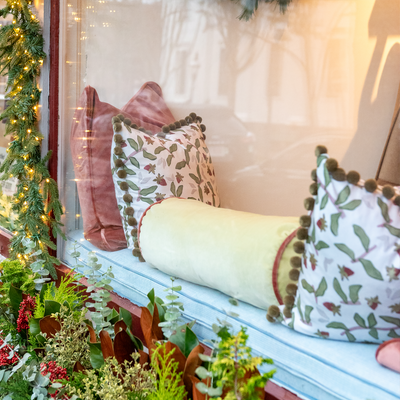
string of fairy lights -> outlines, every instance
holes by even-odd
[[[40,24],[33,10],[32,1],[22,0],[7,0],[6,5],[0,12],[2,18],[12,15],[12,24],[1,26],[0,31],[0,73],[7,76],[6,97],[7,107],[0,116],[0,120],[6,120],[6,134],[12,137],[7,149],[7,156],[0,168],[1,179],[6,180],[13,177],[18,179],[17,190],[13,198],[12,208],[17,214],[16,229],[10,243],[10,258],[19,259],[23,264],[28,264],[36,260],[40,253],[40,259],[44,260],[44,267],[55,277],[55,270],[52,264],[59,264],[58,260],[49,254],[49,249],[57,248],[50,238],[50,229],[54,237],[61,233],[60,224],[62,208],[59,198],[57,184],[50,176],[47,165],[51,152],[42,158],[41,153],[41,143],[44,136],[37,130],[37,122],[41,92],[38,86],[38,77],[46,55],[43,50],[44,43]],[[29,242],[35,244],[29,246]]]

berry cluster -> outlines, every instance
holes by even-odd
[[[47,363],[41,363],[41,373],[44,377],[50,373],[50,377],[49,378],[52,383],[54,382],[54,381],[66,379],[64,380],[69,380],[66,369],[61,367],[57,365],[55,361],[51,361]],[[58,390],[57,392],[51,395],[52,398],[57,398]]]
[[[10,358],[10,353],[9,355],[10,350],[14,350],[12,345],[7,345],[1,348],[0,349],[0,367],[5,366],[12,365],[18,362],[20,360],[19,359],[16,353],[14,353],[13,357]],[[4,341],[1,337],[0,340],[0,347],[3,346]]]
[[[21,302],[19,310],[19,315],[17,321],[17,329],[19,332],[24,329],[28,329],[29,327],[29,320],[32,316],[32,311],[35,309],[36,305],[36,300],[28,295],[26,299]]]

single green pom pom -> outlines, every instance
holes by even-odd
[[[119,143],[118,144],[123,142],[123,138],[122,135],[118,134],[116,134],[115,133],[114,138],[115,143]]]
[[[309,188],[310,194],[314,196],[317,195],[318,191],[318,184],[315,182],[311,184]]]
[[[152,131],[148,130],[145,130],[144,132],[149,135],[151,135],[149,136],[153,135]]]
[[[273,317],[268,314],[267,313],[266,318],[268,321],[268,322],[273,323],[277,322],[276,321]]]
[[[132,252],[133,256],[138,257],[142,254],[141,253],[139,249],[138,248],[134,248]]]
[[[122,169],[123,170],[119,170],[117,173],[118,177],[121,179],[125,179],[127,175],[127,172],[126,171]]]
[[[301,226],[301,227],[308,228],[311,224],[311,217],[307,215],[303,215],[302,217],[301,215],[299,222]]]
[[[176,125],[173,123],[169,124],[170,131],[171,130],[175,130],[176,129]]]
[[[400,195],[399,195],[395,197],[393,201],[394,204],[400,207]]]
[[[115,122],[120,122],[120,120],[117,116],[113,116],[115,117],[112,117],[112,124],[117,123]]]
[[[328,171],[332,173],[334,171],[338,168],[338,163],[336,159],[332,158],[328,158],[326,161],[325,165]]]
[[[287,295],[296,296],[297,290],[297,285],[293,283],[291,283],[286,286],[286,292],[289,294]]]
[[[306,198],[304,201],[304,205],[305,209],[309,211],[313,210],[315,202],[314,198],[310,197],[311,198]]]
[[[313,169],[311,172],[311,179],[316,182],[317,182],[317,173],[316,169]]]
[[[275,305],[271,305],[268,309],[268,314],[272,317],[278,317],[280,315],[280,311],[279,307]]]
[[[201,131],[204,132],[206,131],[206,126],[203,124],[201,124],[200,127]]]
[[[122,129],[122,124],[118,122],[117,122],[113,124],[113,128],[115,132],[120,132]]]
[[[124,166],[124,163],[122,159],[117,159],[114,161],[115,167],[119,168]]]
[[[187,124],[187,123],[185,119],[181,119],[179,122],[181,123],[181,126],[186,126]]]
[[[131,126],[133,129],[138,129],[138,125],[133,123]]]
[[[315,150],[315,154],[317,158],[318,157],[322,154],[326,154],[328,151],[326,147],[322,145],[318,145]]]
[[[175,121],[174,124],[176,128],[174,129],[178,129],[181,128],[181,124],[180,121]]]
[[[124,118],[123,114],[118,114],[117,117],[120,121],[124,121],[125,117]]]
[[[292,269],[289,273],[289,278],[294,281],[298,281],[299,276],[300,272],[298,269]]]
[[[196,120],[197,114],[193,112],[192,111],[189,115],[192,119],[194,122]]]
[[[292,316],[292,312],[290,307],[284,307],[283,312],[283,316],[284,314],[285,318],[291,318]]]
[[[347,175],[347,181],[351,184],[355,185],[359,182],[360,178],[360,174],[356,171],[349,171]]]
[[[295,301],[295,297],[290,295],[288,295],[284,297],[283,301],[284,305],[290,307],[294,305]]]
[[[196,122],[201,124],[202,121],[202,117],[198,116],[196,118]]]
[[[134,212],[134,211],[133,207],[127,207],[125,210],[126,215],[128,215],[133,216]]]
[[[377,183],[375,179],[368,179],[367,181],[366,179],[364,186],[367,192],[373,193],[377,188]]]
[[[298,241],[294,243],[293,246],[294,251],[298,254],[300,254],[304,253],[305,247],[304,243],[302,241]]]
[[[162,132],[165,133],[169,133],[170,131],[170,127],[168,125],[164,125],[162,128]]]
[[[385,198],[389,200],[395,195],[395,191],[393,187],[390,185],[384,185],[382,189],[382,193]]]
[[[131,233],[132,237],[137,237],[138,232],[137,228],[135,228],[131,230]]]
[[[344,182],[342,181],[346,181],[346,174],[343,168],[337,168],[336,170],[332,172],[332,178],[337,181]]]
[[[203,140],[206,140],[206,134],[203,133]]]
[[[189,116],[185,118],[185,119],[187,123],[188,124],[189,124],[193,123],[193,119]]]
[[[306,240],[308,237],[308,229],[306,228],[299,228],[297,231],[296,235],[297,239],[302,240]]]
[[[138,130],[142,132],[146,132],[145,128],[143,127],[139,127]]]
[[[130,194],[126,194],[123,196],[123,200],[127,203],[131,203],[133,199],[131,195]]]
[[[302,262],[302,261],[301,257],[297,256],[292,256],[290,260],[290,264],[292,268],[301,268]]]
[[[120,185],[120,189],[124,191],[127,191],[129,188],[128,184],[126,183],[128,182],[121,182]]]
[[[114,149],[114,153],[115,155],[119,155],[123,154],[123,151],[121,147],[120,146],[116,146]]]
[[[125,118],[124,120],[124,124],[129,125],[127,126],[131,126],[132,122],[129,118]]]
[[[132,217],[129,217],[128,220],[128,225],[133,226],[137,226],[137,222],[136,218]]]
[[[157,137],[164,139],[166,138],[166,133],[161,132],[157,134]]]
[[[134,247],[137,248],[139,248],[139,244],[137,240],[134,242]]]
[[[145,262],[145,260],[141,254],[138,258],[140,262]]]

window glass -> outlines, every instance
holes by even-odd
[[[60,191],[65,210],[64,222],[69,239],[83,238],[83,217],[97,218],[98,206],[88,207],[89,185],[78,192],[80,182],[93,179],[96,168],[83,177],[75,172],[87,168],[92,142],[100,139],[91,133],[102,129],[93,109],[88,106],[106,103],[120,110],[126,107],[145,82],[152,81],[160,85],[167,106],[177,120],[184,118],[192,111],[201,116],[206,127],[207,145],[214,163],[216,180],[223,207],[268,215],[296,216],[303,214],[303,199],[309,196],[310,172],[315,166],[314,147],[323,143],[346,170],[357,169],[365,179],[374,177],[389,128],[398,85],[400,28],[399,5],[397,0],[382,2],[371,0],[296,0],[283,16],[275,5],[261,4],[254,19],[248,22],[237,20],[241,6],[226,0],[70,0],[61,3],[60,104]],[[82,132],[79,152],[71,141],[71,135],[76,134]],[[86,89],[87,96],[83,105],[82,94]],[[107,205],[108,196],[100,200]]]

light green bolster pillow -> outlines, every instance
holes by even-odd
[[[148,208],[140,221],[139,242],[142,254],[145,260],[158,269],[172,276],[215,289],[235,298],[264,309],[273,304],[282,304],[282,299],[286,294],[285,288],[289,282],[290,258],[296,256],[292,243],[296,241],[295,232],[299,226],[298,217],[265,216],[215,207],[193,200],[169,198]],[[280,257],[276,257],[280,249]]]

